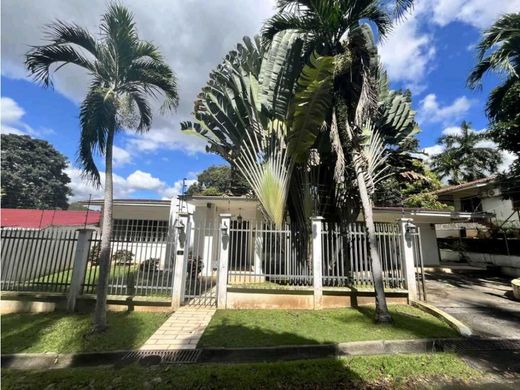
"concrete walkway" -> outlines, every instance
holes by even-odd
[[[202,306],[183,306],[171,315],[166,321],[143,345],[139,350],[168,350],[195,349],[201,337],[215,312],[215,308]]]

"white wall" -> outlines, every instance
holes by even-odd
[[[505,200],[498,197],[491,197],[489,198],[482,198],[482,207],[483,211],[490,212],[495,214],[498,221],[504,221],[510,216],[513,211],[512,200]],[[511,217],[508,222],[519,222],[518,213],[517,213]]]
[[[420,229],[421,245],[423,261],[424,266],[436,266],[440,264],[439,254],[437,242],[437,237],[435,227],[430,224],[416,224]]]

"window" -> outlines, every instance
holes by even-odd
[[[112,236],[114,241],[122,241],[129,242],[142,241],[149,242],[166,240],[168,232],[168,221],[158,220],[148,220],[126,219],[114,219],[113,224],[113,234]]]
[[[461,210],[459,211],[466,212],[478,212],[482,211],[482,208],[481,199],[477,197],[473,197],[469,198],[461,199]]]

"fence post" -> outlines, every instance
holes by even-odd
[[[227,287],[229,255],[230,230],[231,222],[231,214],[220,214],[220,252],[218,265],[217,282],[217,307],[223,309],[226,307],[227,295]]]
[[[322,297],[323,293],[322,288],[322,233],[323,217],[317,216],[311,218],[312,224],[312,252],[313,274],[314,303],[314,309],[322,309]]]
[[[91,229],[78,229],[79,233],[74,254],[74,258],[71,281],[67,297],[67,312],[75,312],[76,303],[77,299],[81,292],[81,288],[84,280],[89,251],[90,247],[89,242],[92,236],[93,230]]]
[[[400,239],[402,251],[402,265],[404,268],[406,287],[408,291],[408,300],[417,300],[417,289],[415,265],[415,260],[413,242],[413,234],[416,228],[416,226],[411,222],[414,220],[407,218],[402,218],[398,220],[400,233]]]
[[[185,284],[187,268],[187,259],[189,254],[189,250],[191,234],[191,222],[190,213],[183,213],[179,213],[177,222],[174,228],[176,230],[174,233],[176,238],[175,255],[174,253],[175,259],[173,280],[172,293],[172,301],[171,306],[174,310],[179,308],[184,301],[185,289]]]
[[[262,274],[262,264],[263,242],[263,234],[256,229],[255,233],[254,248],[254,272],[257,276]]]

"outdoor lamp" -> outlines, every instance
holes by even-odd
[[[405,225],[405,237],[407,240],[411,240],[412,236],[416,231],[416,226],[408,221],[407,221]]]
[[[223,238],[228,236],[228,227],[226,223],[227,222],[223,222],[223,223],[220,228],[222,233]]]

